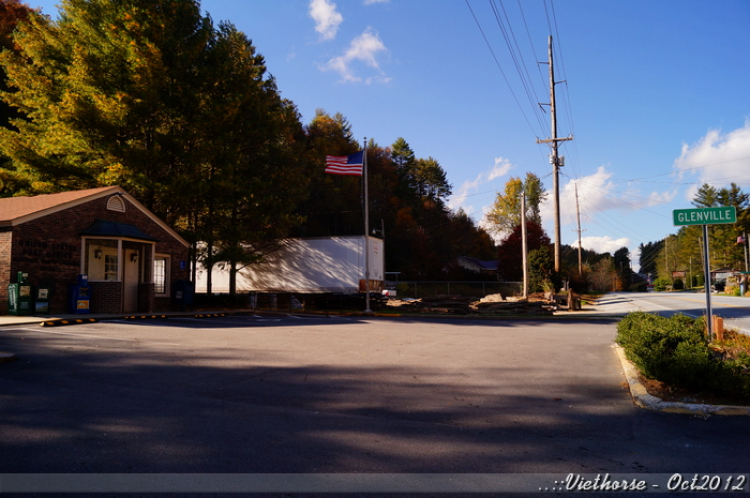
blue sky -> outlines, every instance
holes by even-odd
[[[502,0],[279,0],[202,0],[201,5],[215,21],[229,20],[252,39],[283,95],[295,103],[307,124],[318,108],[345,115],[358,139],[371,138],[384,147],[403,137],[419,157],[434,157],[443,166],[454,189],[450,207],[463,209],[478,221],[511,176],[522,177],[529,171],[543,178],[546,188],[553,189],[548,146],[535,143],[550,136],[548,107],[537,106],[549,102],[549,82],[547,60],[548,36],[553,35],[557,84],[558,136],[575,136],[559,148],[567,160],[560,176],[562,243],[577,243],[574,181],[578,184],[584,247],[602,252],[628,246],[637,264],[637,246],[673,233],[671,210],[689,207],[694,191],[705,181],[719,188],[734,182],[750,192],[750,2],[743,0]],[[553,237],[552,205],[548,202],[543,208],[544,229]],[[55,18],[55,0],[29,0]]]

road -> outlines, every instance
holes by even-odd
[[[704,292],[695,292],[686,291],[682,292],[634,293],[609,293],[602,300],[602,305],[630,302],[633,310],[656,312],[664,314],[681,313],[694,317],[704,316],[706,312],[706,297]],[[713,314],[723,317],[725,321],[725,327],[733,327],[750,334],[750,298],[724,296],[712,294],[711,299]]]
[[[107,322],[56,328],[4,327],[0,332],[0,350],[16,352],[17,361],[0,365],[0,473],[347,473],[375,474],[432,473],[553,474],[562,478],[572,472],[631,473],[748,472],[750,436],[745,417],[702,418],[644,411],[633,405],[612,345],[616,330],[615,320],[588,321],[312,318],[286,316]]]

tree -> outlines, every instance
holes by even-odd
[[[305,135],[305,162],[304,171],[309,183],[308,195],[297,205],[297,214],[305,218],[304,223],[293,232],[298,236],[314,236],[359,235],[363,234],[363,207],[361,199],[362,191],[360,177],[325,174],[325,155],[348,155],[362,149],[362,145],[353,140],[348,121],[339,112],[333,117],[323,109],[317,109],[314,117],[304,129]]]
[[[434,158],[430,157],[427,159],[418,159],[413,169],[413,187],[419,197],[426,197],[439,202],[451,195],[452,191],[452,187],[447,180],[446,172]]]
[[[607,291],[612,289],[616,276],[613,260],[611,257],[607,256],[592,265],[591,271],[587,273],[589,287],[594,290],[601,291]]]
[[[29,117],[29,121],[13,120],[18,131],[4,130],[0,137],[0,147],[11,157],[18,177],[26,182],[28,191],[40,193],[116,184],[121,185],[170,223],[180,214],[181,191],[172,191],[174,180],[195,169],[204,159],[200,145],[206,133],[200,127],[202,97],[210,86],[205,62],[214,31],[210,18],[201,16],[198,4],[189,0],[133,0],[125,2],[112,2],[105,0],[63,0],[59,20],[53,23],[34,13],[20,28],[14,38],[20,49],[18,55],[5,52],[0,59],[7,72],[10,85],[17,90],[5,99]]]
[[[709,207],[713,207],[717,205],[719,200],[718,192],[716,188],[704,183],[697,192],[692,202],[693,205],[700,208]]]
[[[206,266],[216,262],[229,267],[229,291],[233,296],[236,292],[236,272],[246,266],[261,261],[265,255],[276,250],[280,239],[286,237],[292,228],[300,223],[301,217],[293,212],[297,204],[291,200],[305,197],[308,184],[299,160],[303,156],[304,136],[297,111],[292,103],[280,98],[273,79],[265,79],[265,62],[244,34],[228,23],[221,23],[209,60],[211,69],[218,79],[203,108],[211,110],[205,120],[215,135],[209,155],[213,160],[209,163],[223,165],[211,176],[209,199],[213,199],[213,216],[205,217],[201,230],[217,240],[215,253],[209,250]]]
[[[3,0],[0,4],[0,51],[5,50],[13,52],[18,52],[17,47],[13,39],[13,34],[18,24],[27,21],[32,10],[28,5],[17,0]],[[0,127],[8,127],[11,119],[19,118],[20,116],[17,110],[0,99]],[[0,65],[0,93],[9,91],[6,75],[4,69]]]
[[[556,282],[558,279],[554,267],[554,260],[549,246],[544,246],[529,252],[528,260],[529,272],[528,288],[529,292],[541,292],[554,291],[558,285]]]
[[[0,52],[5,51],[18,53],[18,48],[13,39],[13,34],[18,24],[27,21],[33,9],[18,0],[1,0],[0,5]],[[9,87],[5,70],[0,64],[0,128],[9,128],[12,120],[24,117],[18,109],[10,105],[1,98],[4,93],[14,91]],[[14,169],[8,157],[0,151],[0,197],[12,196],[19,188],[13,174]]]
[[[614,252],[613,258],[613,262],[616,272],[618,272],[618,282],[622,290],[627,289],[631,282],[630,255],[629,251],[627,247],[623,247]]]
[[[415,156],[413,151],[403,137],[398,137],[391,147],[391,154],[392,160],[402,175],[406,175],[410,174],[412,169],[414,166],[416,161]]]
[[[179,228],[194,244],[193,260],[201,260],[209,271],[217,261],[228,264],[234,274],[237,268],[257,260],[300,219],[292,212],[307,190],[306,176],[302,171],[305,139],[295,106],[280,97],[273,79],[266,74],[265,63],[246,36],[229,23],[220,23],[217,29],[195,0],[63,0],[58,22],[31,12],[28,23],[20,24],[14,39],[19,52],[3,52],[0,61],[13,91],[1,97],[28,117],[0,130],[0,147],[13,161],[4,173],[22,186],[15,193],[41,193],[117,184],[123,186],[165,221]],[[206,243],[204,251],[198,251],[198,240]]]
[[[486,216],[486,220],[497,234],[510,231],[521,222],[521,192],[526,193],[526,215],[528,220],[541,225],[540,204],[546,199],[547,194],[543,189],[540,179],[532,173],[527,173],[525,181],[519,178],[511,177],[506,183],[503,194],[498,193],[494,204],[491,210]]]
[[[498,272],[503,280],[510,281],[520,281],[523,279],[522,256],[522,233],[521,226],[519,223],[500,243],[498,249]],[[551,241],[540,225],[532,221],[527,221],[527,248],[529,252],[543,248],[549,248]],[[531,270],[531,265],[529,262],[529,267]]]

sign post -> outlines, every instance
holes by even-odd
[[[721,207],[715,207],[673,210],[673,220],[675,226],[683,226],[702,225],[704,253],[704,284],[706,296],[706,302],[707,328],[709,340],[713,339],[712,313],[711,302],[711,289],[710,266],[708,235],[707,225],[712,224],[725,224],[736,223],[736,209],[732,206],[725,206]]]

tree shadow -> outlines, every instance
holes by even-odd
[[[580,323],[568,326],[566,340],[553,342],[539,323],[502,323],[506,336],[501,342],[485,334],[473,336],[481,347],[461,349],[462,342],[472,341],[471,329],[463,328],[450,344],[435,349],[427,343],[391,345],[382,353],[374,340],[362,351],[348,343],[335,350],[336,342],[358,339],[342,335],[329,339],[330,357],[290,359],[291,335],[274,342],[245,342],[236,348],[189,349],[189,344],[173,350],[138,336],[126,349],[106,339],[81,342],[68,337],[0,332],[2,348],[15,351],[20,360],[0,366],[2,472],[311,473],[338,472],[394,473],[599,472],[744,472],[750,459],[736,450],[750,444],[745,419],[699,419],[678,415],[646,412],[634,407],[620,376],[616,356],[608,345],[614,332],[605,324]],[[369,354],[393,360],[370,362]],[[464,354],[478,357],[476,362],[466,361]],[[418,321],[428,329],[435,321]],[[340,359],[343,350],[353,357]]]

